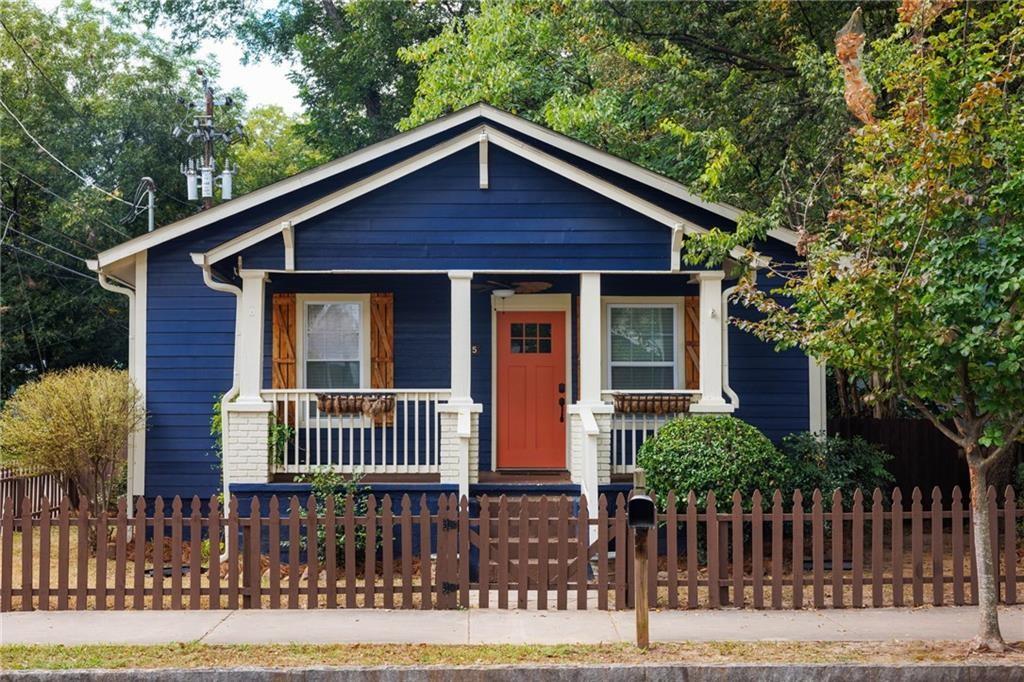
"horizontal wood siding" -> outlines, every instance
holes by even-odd
[[[740,395],[740,408],[734,415],[760,428],[773,442],[790,433],[807,430],[809,426],[809,370],[807,356],[798,349],[776,352],[773,345],[760,340],[753,335],[730,325],[729,332],[729,369],[731,387]],[[761,252],[775,260],[792,260],[794,256],[791,247],[773,240],[756,245]],[[730,318],[753,319],[756,313],[733,302],[729,309]],[[757,288],[767,291],[782,285],[780,280],[759,274]]]
[[[563,269],[652,270],[669,268],[670,228],[491,144],[489,155],[490,189],[480,190],[477,147],[468,148],[354,201],[296,226],[296,268],[301,269]],[[283,248],[280,239],[269,239],[243,252],[243,263],[248,267],[280,268]]]

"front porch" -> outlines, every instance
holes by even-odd
[[[642,442],[679,413],[732,411],[724,363],[723,272],[717,271],[626,273],[479,272],[325,273],[243,269],[236,351],[238,394],[224,405],[224,485],[286,483],[325,467],[380,484],[445,484],[468,496],[472,488],[530,485],[572,486],[588,496],[633,472],[635,454]]]

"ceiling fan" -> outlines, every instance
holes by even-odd
[[[536,281],[501,282],[492,280],[481,282],[473,282],[472,287],[477,290],[488,291],[507,290],[511,290],[518,294],[531,294],[543,292],[551,288],[553,284],[549,282]]]

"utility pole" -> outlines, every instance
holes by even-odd
[[[146,187],[147,197],[147,204],[148,214],[147,231],[152,232],[155,228],[155,183],[153,179],[147,176],[142,178],[142,184]]]
[[[186,104],[189,110],[201,109],[202,113],[195,116],[192,123],[192,131],[185,137],[188,144],[199,139],[202,143],[200,159],[189,159],[181,165],[181,171],[186,177],[189,200],[195,200],[201,197],[202,207],[205,211],[213,206],[216,163],[214,143],[219,140],[229,145],[242,137],[243,131],[240,125],[230,131],[220,130],[214,126],[215,105],[231,106],[232,102],[231,96],[216,100],[208,77],[200,67],[196,72],[201,78],[202,90],[202,102],[186,102],[179,98],[179,102]],[[233,167],[226,161],[222,164],[221,183],[221,196],[224,201],[232,198],[232,176],[237,173],[237,167]],[[180,126],[176,126],[173,132],[174,136],[181,136],[185,132]]]

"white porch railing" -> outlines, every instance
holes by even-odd
[[[616,412],[612,414],[611,435],[611,474],[632,474],[635,470],[636,455],[644,441],[655,434],[665,424],[679,416],[678,414],[628,413]],[[605,401],[611,403],[614,394],[663,394],[699,396],[700,392],[696,390],[662,391],[639,390],[618,390],[614,391],[602,391],[602,396]]]
[[[278,473],[306,473],[325,467],[341,473],[405,474],[438,473],[440,469],[440,443],[437,406],[450,398],[450,389],[393,389],[337,390],[277,389],[262,391],[263,399],[273,404],[277,424],[288,427],[290,437],[276,444],[271,432],[271,471]],[[386,395],[394,397],[393,411],[375,417],[363,414],[330,414],[321,410],[317,398],[321,395],[355,396],[364,395]]]

